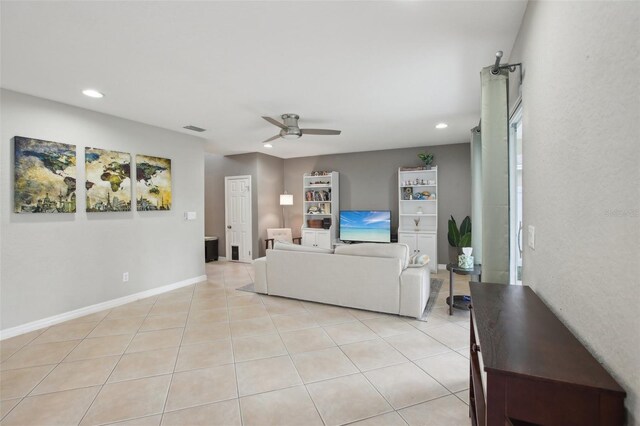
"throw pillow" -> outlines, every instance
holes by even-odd
[[[407,266],[410,267],[417,268],[422,267],[429,263],[430,259],[428,255],[415,255],[411,257],[411,263]]]

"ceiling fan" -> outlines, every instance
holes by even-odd
[[[262,116],[263,119],[280,128],[280,133],[264,141],[265,144],[279,138],[290,139],[296,139],[308,134],[313,135],[338,135],[342,132],[340,130],[318,129],[301,129],[298,125],[299,116],[296,114],[283,114],[281,117],[284,123],[282,123],[270,117]]]

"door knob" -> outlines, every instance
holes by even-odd
[[[231,225],[227,225],[227,229],[232,229],[232,226]]]

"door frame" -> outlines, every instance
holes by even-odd
[[[252,200],[253,195],[252,188],[252,179],[251,175],[238,175],[234,176],[225,176],[224,181],[224,198],[225,220],[225,256],[228,261],[231,261],[231,240],[228,235],[229,220],[227,190],[229,180],[244,179],[248,179],[249,185],[249,206],[248,204],[250,219],[250,224],[248,233],[249,237],[250,250],[251,254],[248,259],[243,259],[242,254],[237,262],[251,262],[253,257],[253,223]]]

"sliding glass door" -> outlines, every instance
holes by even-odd
[[[510,209],[510,284],[522,285],[522,251],[523,233],[522,210],[523,205],[522,178],[523,167],[522,156],[522,107],[519,103],[510,118],[509,125],[509,177],[510,195],[509,199]]]

